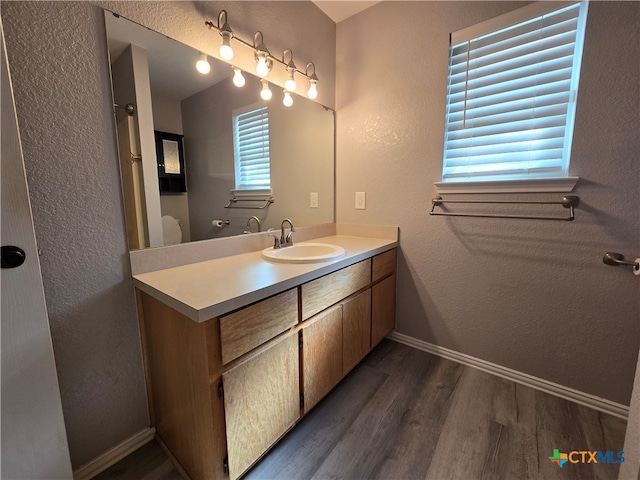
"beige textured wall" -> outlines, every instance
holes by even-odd
[[[639,344],[640,282],[631,272],[602,265],[604,251],[618,251],[632,258],[640,253],[640,171],[637,156],[640,146],[639,76],[640,72],[639,2],[594,2],[590,3],[570,173],[582,177],[575,192],[582,199],[573,222],[430,217],[428,213],[441,173],[449,33],[520,6],[514,2],[383,2],[337,25],[337,222],[396,224],[400,226],[401,254],[399,258],[397,330],[404,334],[582,391],[629,405]],[[354,210],[355,191],[367,192],[367,210]],[[559,200],[559,195],[542,195],[533,198]],[[532,195],[508,196],[522,200]]]
[[[73,466],[77,468],[149,424],[139,334],[127,252],[111,101],[109,72],[102,6],[195,47],[212,52],[217,50],[218,39],[204,27],[204,19],[215,19],[221,7],[227,9],[232,27],[247,40],[260,28],[270,49],[275,53],[292,47],[299,62],[315,60],[321,83],[319,100],[333,108],[335,75],[335,24],[310,2],[2,2],[1,11],[14,89],[38,244],[44,251],[41,263],[65,419]]]

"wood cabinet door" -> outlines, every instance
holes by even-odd
[[[229,476],[231,480],[238,478],[242,474],[300,418],[298,335],[289,335],[262,351],[253,355],[246,361],[223,373],[224,402],[227,437]]]
[[[325,396],[341,379],[343,375],[343,355],[342,306],[338,305],[319,314],[310,320],[312,323],[302,330],[303,339],[302,354],[302,378],[304,401],[304,408],[305,414]]]
[[[371,328],[371,290],[369,289],[362,293],[342,303],[343,313],[343,374],[346,375],[370,350]]]
[[[372,326],[371,345],[372,349],[376,345],[388,334],[395,328],[396,290],[396,276],[394,274],[372,287]]]

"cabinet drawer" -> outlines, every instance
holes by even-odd
[[[221,348],[223,365],[228,363],[290,328],[298,322],[298,312],[297,289],[292,289],[252,305],[220,318]]]
[[[315,314],[336,303],[362,288],[366,287],[370,283],[371,273],[371,260],[368,259],[312,281],[301,286],[302,314],[302,320],[306,320]]]
[[[397,250],[395,248],[386,252],[373,257],[372,280],[374,282],[389,275],[394,273],[396,269],[397,257]]]

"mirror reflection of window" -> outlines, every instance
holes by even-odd
[[[270,148],[268,107],[264,106],[255,107],[254,105],[233,112],[233,127],[235,170],[235,190],[270,189]]]

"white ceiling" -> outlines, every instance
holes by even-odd
[[[337,23],[366,9],[380,2],[379,1],[357,0],[348,1],[334,0],[313,0],[313,3],[317,5],[320,9],[336,23]]]

